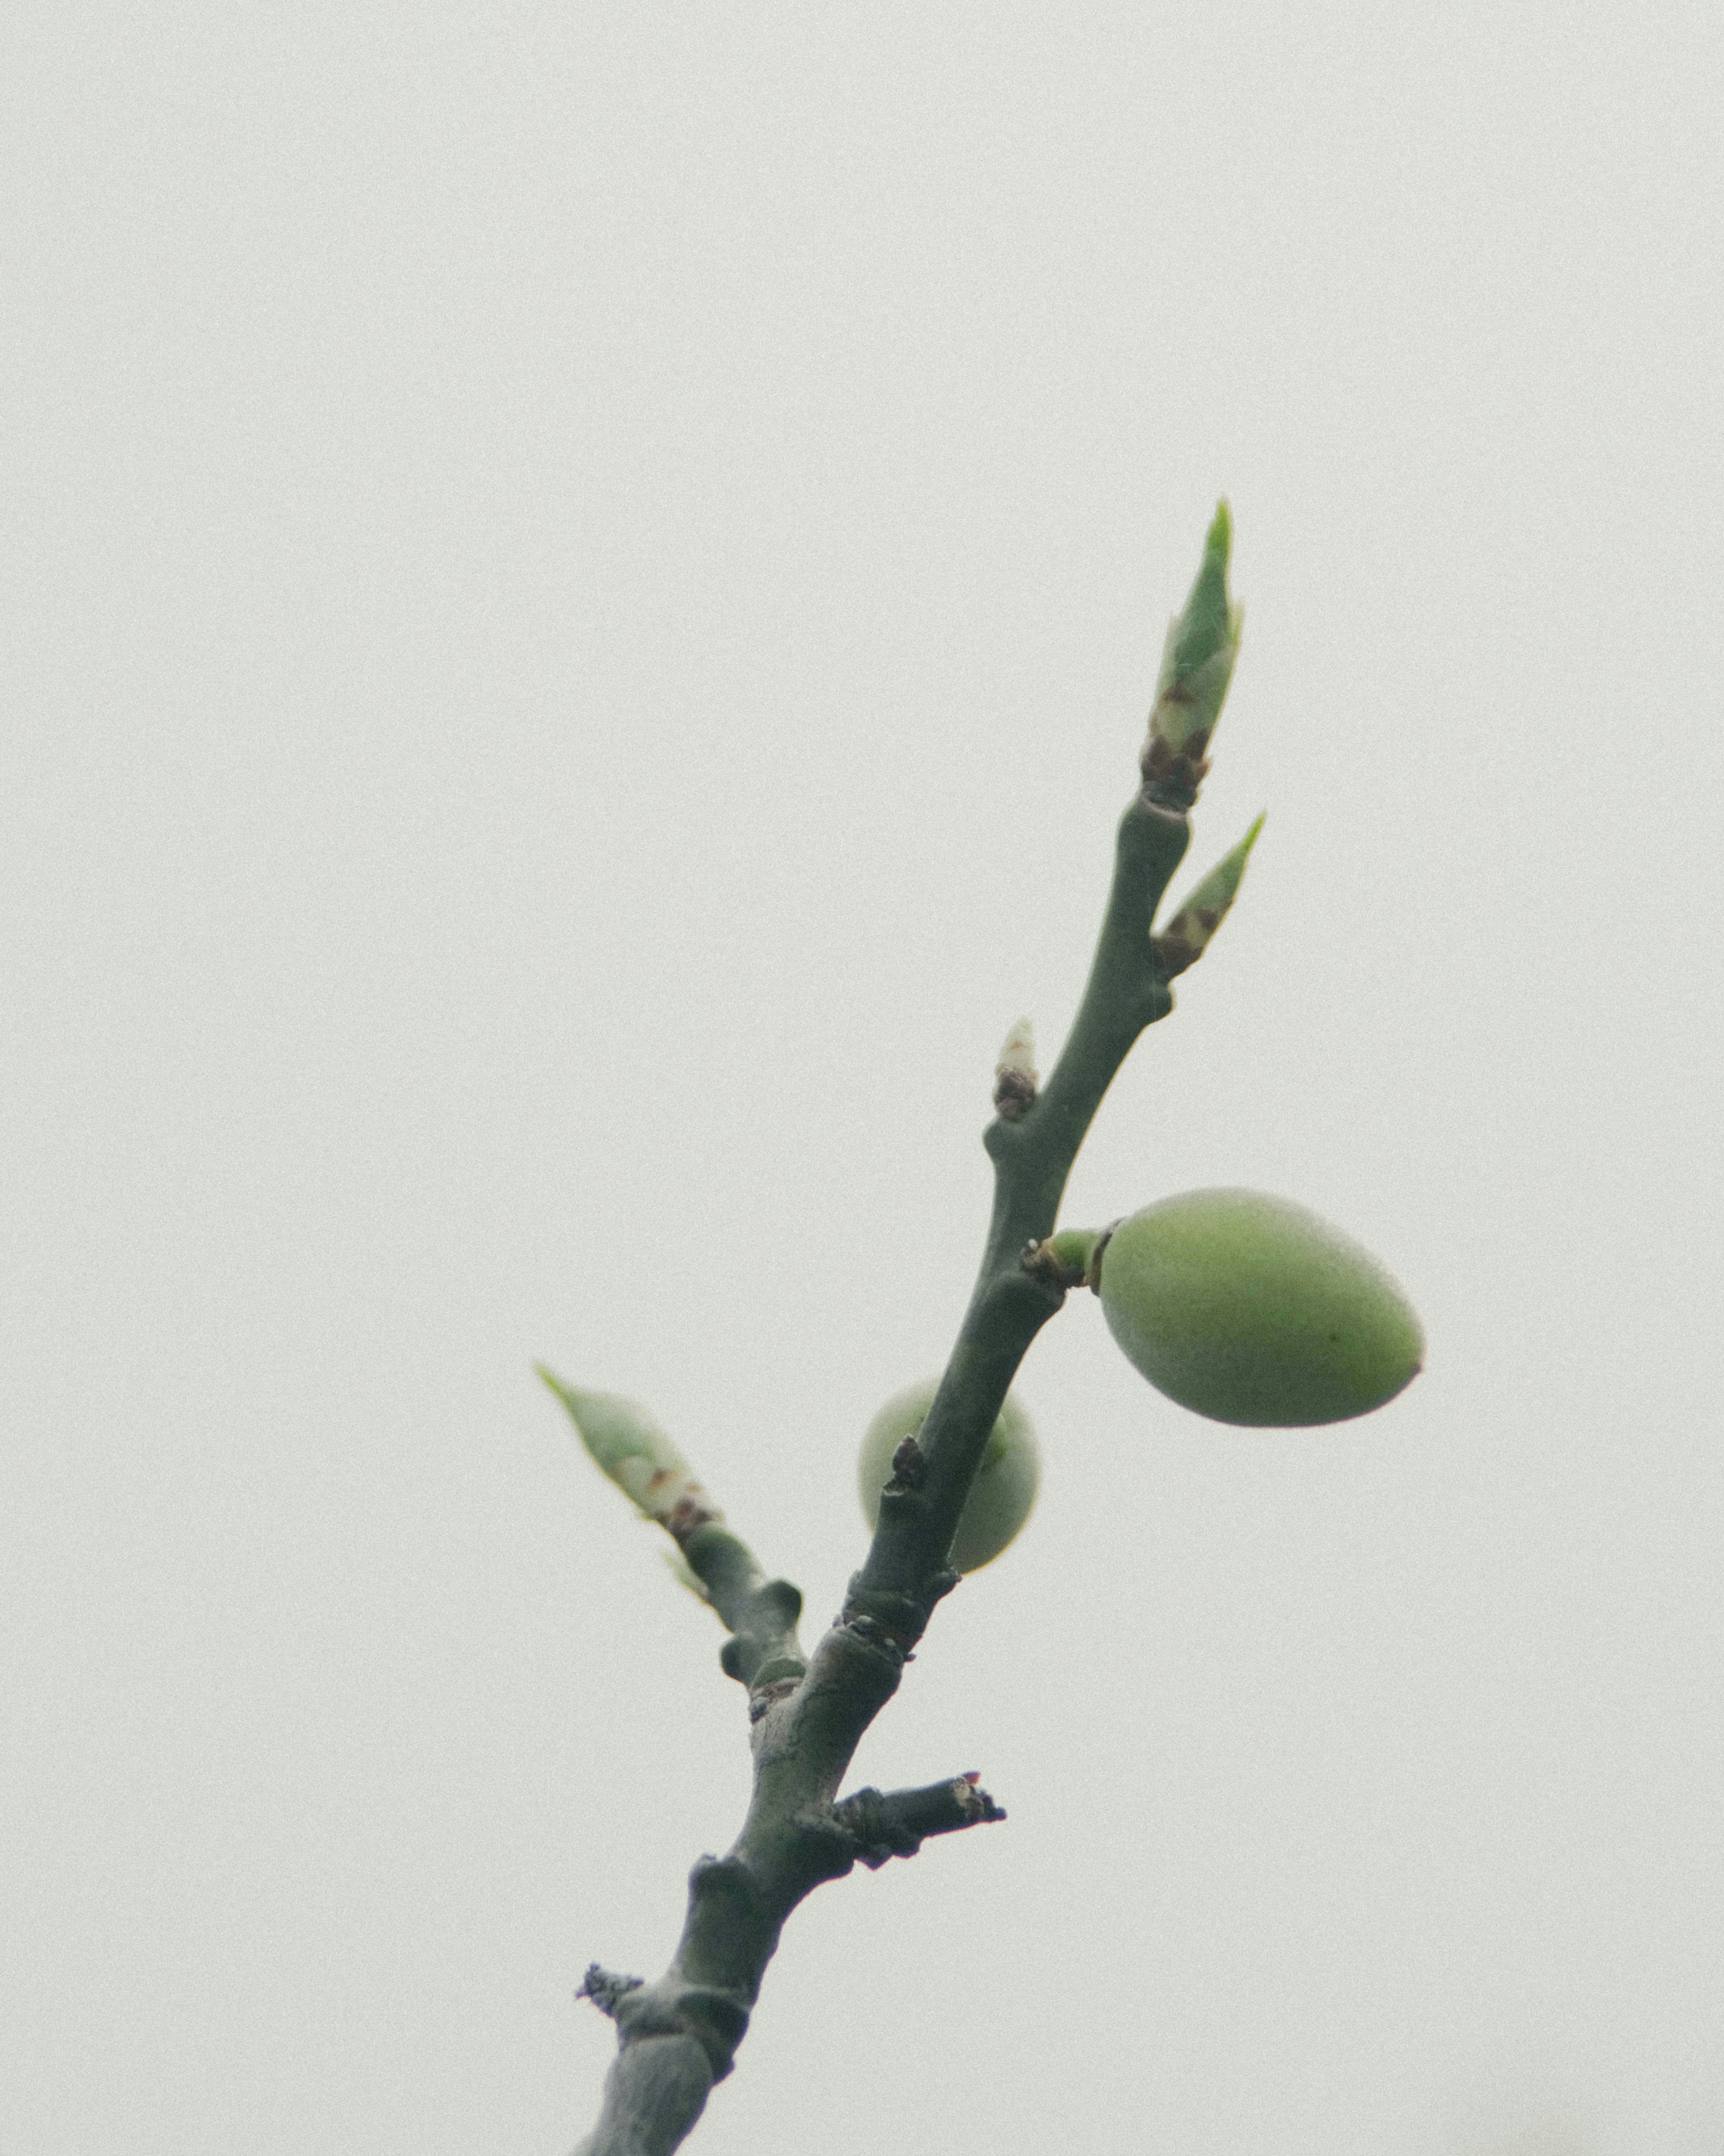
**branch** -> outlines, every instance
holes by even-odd
[[[647,1410],[627,1398],[572,1388],[540,1364],[537,1373],[565,1407],[593,1460],[631,1499],[643,1516],[661,1526],[680,1552],[680,1576],[718,1615],[732,1635],[721,1652],[721,1666],[750,1691],[752,1719],[803,1676],[808,1662],[796,1632],[803,1597],[788,1579],[768,1578],[747,1545],[723,1525],[723,1515],[699,1482],[677,1447]]]
[[[843,1620],[904,1653],[921,1636],[934,1604],[952,1583],[943,1563],[969,1488],[1011,1382],[1038,1331],[1061,1307],[1065,1290],[1058,1281],[1025,1270],[1022,1253],[1051,1235],[1070,1172],[1101,1100],[1141,1032],[1171,1011],[1173,998],[1150,937],[1154,913],[1189,841],[1187,817],[1151,801],[1147,783],[1120,820],[1114,878],[1088,983],[1067,1043],[1045,1087],[1013,1115],[999,1114],[983,1137],[996,1175],[993,1215],[979,1275],[951,1360],[918,1438],[926,1471],[916,1488],[886,1491],[869,1558],[851,1584]]]
[[[729,1532],[671,1443],[634,1404],[572,1392],[551,1378],[598,1461],[677,1542],[704,1594],[731,1630],[722,1665],[749,1688],[754,1788],[741,1833],[726,1857],[702,1857],[692,1870],[684,1933],[665,1975],[644,1985],[592,1969],[583,1989],[617,2020],[619,2046],[597,2125],[574,2156],[671,2156],[698,2118],[711,2085],[728,2074],[785,1920],[823,1881],[915,1852],[925,1838],[1004,1818],[973,1774],[885,1796],[867,1789],[840,1799],[837,1792],[865,1731],[892,1695],[938,1600],[958,1582],[947,1555],[988,1438],[1024,1353],[1065,1298],[1066,1275],[1043,1256],[1071,1168],[1101,1102],[1138,1035],[1172,1009],[1168,957],[1152,937],[1155,913],[1189,840],[1188,819],[1238,645],[1239,614],[1225,592],[1230,524],[1222,506],[1189,601],[1170,629],[1142,767],[1142,784],[1118,825],[1113,879],[1090,973],[1070,1037],[1045,1087],[1037,1090],[1026,1028],[1008,1040],[985,1145],[995,1168],[993,1213],[977,1280],[948,1364],[916,1441],[918,1473],[895,1473],[882,1494],[875,1537],[837,1620],[806,1659],[795,1636],[802,1597],[788,1582],[767,1579],[746,1545]]]
[[[839,1618],[803,1666],[793,1650],[799,1595],[784,1582],[767,1582],[746,1546],[709,1517],[681,1545],[733,1635],[723,1651],[726,1669],[750,1684],[756,1784],[742,1833],[726,1859],[703,1858],[692,1871],[684,1934],[665,1975],[616,1999],[619,2054],[608,2077],[601,2118],[575,2156],[670,2156],[697,2120],[712,2083],[729,2073],[783,1923],[798,1903],[823,1881],[914,1850],[924,1837],[1002,1815],[968,1780],[885,1799],[867,1791],[839,1802],[838,1788],[864,1732],[890,1696],[936,1601],[957,1583],[946,1555],[988,1438],[1024,1353],[1064,1301],[1065,1288],[1024,1268],[1020,1255],[1050,1235],[1070,1168],[1101,1099],[1139,1033],[1172,1009],[1172,998],[1149,939],[1154,912],[1188,841],[1186,818],[1150,802],[1146,786],[1120,822],[1113,884],[1088,985],[1070,1038],[1047,1086],[1015,1120],[997,1117],[984,1140],[995,1167],[994,1209],[977,1283],[946,1373],[918,1440],[926,1471],[913,1485],[898,1477],[883,1495],[875,1540]]]
[[[834,1806],[834,1818],[853,1836],[857,1860],[875,1870],[894,1857],[914,1856],[924,1838],[1005,1820],[1006,1814],[979,1785],[979,1775],[969,1774],[922,1788],[883,1794],[870,1787],[854,1793]]]

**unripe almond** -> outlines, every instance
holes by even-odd
[[[1253,1190],[1219,1188],[1188,1192],[1149,1206],[1120,1224],[1101,1247],[1097,1287],[1109,1325],[1124,1353],[1149,1381],[1178,1403],[1212,1419],[1242,1426],[1301,1426],[1340,1421],[1371,1412],[1399,1394],[1422,1367],[1424,1342],[1419,1322],[1398,1284],[1365,1249],[1301,1205]]]
[[[1039,1449],[1031,1419],[1014,1397],[1008,1394],[990,1435],[954,1535],[948,1561],[960,1573],[975,1571],[1000,1554],[1024,1527],[1034,1504],[1039,1481]],[[889,1399],[871,1420],[863,1440],[858,1466],[859,1495],[870,1530],[877,1522],[882,1491],[892,1475],[892,1458],[902,1440],[920,1431],[937,1390],[938,1380],[931,1378],[906,1388]]]

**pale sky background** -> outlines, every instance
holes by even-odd
[[[685,1871],[739,1825],[746,1734],[713,1620],[670,1582],[649,1532],[577,1455],[528,1365],[638,1395],[668,1423],[767,1564],[804,1587],[812,1637],[864,1543],[853,1460],[874,1406],[941,1361],[986,1217],[981,1133],[1002,1039],[1034,1018],[1045,1065],[1086,966],[1161,642],[1221,492],[1249,620],[1190,873],[1270,813],[1224,936],[1106,1105],[1065,1218],[1091,1224],[1196,1185],[1259,1184],[1314,1206],[1374,1249],[1420,1308],[1430,1363],[1380,1416],[1328,1432],[1264,1435],[1206,1424],[1152,1392],[1081,1297],[1043,1335],[1022,1378],[1047,1458],[1031,1528],[961,1589],[857,1763],[886,1787],[971,1768],[1009,1809],[1007,1823],[824,1891],[799,1912],[701,2155],[1720,2156],[1724,2150],[1724,1466],[1720,1465],[1719,870],[1724,22],[1715,0],[1370,5],[13,4],[0,35],[6,535],[0,2145],[10,2156],[560,2156],[591,2122],[612,2031],[572,1990],[588,1960],[653,1974],[680,1920]]]

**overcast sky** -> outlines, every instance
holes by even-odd
[[[13,1],[0,43],[4,378],[3,1084],[0,2147],[26,2156],[559,2156],[589,2124],[613,2031],[571,1994],[587,1961],[654,1974],[675,1944],[690,1861],[733,1838],[748,1782],[742,1697],[716,1667],[721,1635],[584,1459],[530,1363],[649,1403],[767,1565],[803,1585],[814,1637],[862,1553],[854,1452],[877,1403],[942,1363],[981,1246],[991,1065],[1026,1011],[1050,1062],[1081,986],[1165,629],[1224,492],[1248,624],[1188,873],[1269,813],[1239,906],[1106,1101],[1064,1218],[1083,1226],[1194,1185],[1254,1184],[1315,1206],[1383,1256],[1424,1317],[1429,1371],[1378,1417],[1310,1434],[1226,1431],[1152,1393],[1076,1296],[1024,1367],[1046,1476],[1022,1541],[948,1601],[855,1772],[881,1787],[979,1768],[1010,1820],[824,1891],[793,1920],[737,2066],[697,2129],[702,2156],[963,2148],[997,2156],[1720,2156],[1724,2150],[1724,1480],[1719,1437],[1723,22],[1714,0],[873,6]]]

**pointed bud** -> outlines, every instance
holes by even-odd
[[[1005,1121],[1014,1122],[1022,1118],[1036,1099],[1039,1081],[1034,1062],[1034,1045],[1030,1021],[1026,1018],[1019,1020],[1009,1032],[997,1065],[993,1101],[996,1111]]]
[[[681,1543],[699,1527],[721,1517],[672,1440],[645,1409],[625,1397],[569,1388],[541,1365],[537,1373],[565,1406],[587,1452],[602,1471],[625,1492],[644,1516],[665,1527]]]
[[[1245,836],[1198,884],[1182,904],[1166,928],[1151,938],[1164,976],[1170,979],[1188,968],[1201,957],[1233,903],[1241,883],[1248,859],[1265,819],[1260,814]]]
[[[1148,796],[1159,805],[1183,811],[1193,805],[1208,766],[1204,757],[1229,685],[1242,630],[1243,609],[1230,600],[1227,583],[1232,530],[1229,509],[1224,501],[1219,504],[1207,537],[1203,558],[1183,612],[1174,617],[1168,629],[1142,767]]]

